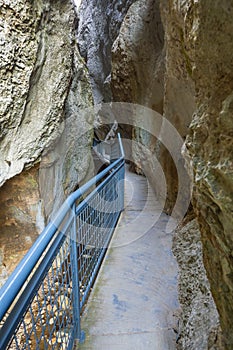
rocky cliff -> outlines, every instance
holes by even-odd
[[[90,147],[92,137],[93,115],[79,113],[81,109],[92,106],[92,92],[96,104],[113,100],[140,104],[161,114],[172,124],[182,140],[187,142],[182,157],[180,153],[174,161],[159,136],[155,138],[153,133],[166,135],[167,123],[162,123],[151,129],[151,134],[143,130],[143,115],[140,116],[140,128],[136,127],[138,120],[132,118],[132,125],[122,129],[128,137],[148,148],[153,156],[149,157],[137,145],[133,150],[133,161],[138,172],[146,170],[156,192],[161,195],[159,177],[155,170],[159,162],[167,188],[165,211],[172,212],[180,185],[185,195],[187,185],[178,182],[177,164],[186,161],[192,171],[194,187],[192,201],[194,222],[186,223],[174,241],[174,250],[180,265],[180,298],[183,308],[179,345],[182,349],[232,349],[233,345],[233,243],[232,238],[233,164],[233,75],[233,4],[228,0],[156,0],[83,1],[77,20],[71,2],[67,0],[61,2],[44,0],[36,1],[22,0],[14,1],[0,0],[1,20],[0,46],[1,78],[0,154],[1,212],[0,223],[2,230],[0,238],[10,236],[8,249],[14,260],[13,251],[16,244],[22,252],[26,250],[43,226],[46,219],[56,205],[91,172]],[[218,337],[218,311],[223,334],[222,342]],[[75,30],[78,37],[78,45],[75,40]],[[203,250],[204,268],[201,260]],[[86,65],[90,75],[90,86]],[[3,255],[3,247],[1,251],[0,262]],[[57,193],[55,197],[51,188]],[[169,137],[170,146],[173,140]]]
[[[131,7],[121,28],[120,34],[113,46],[112,53],[113,58],[112,83],[113,96],[117,101],[121,100],[148,105],[147,97],[151,95],[157,106],[149,102],[149,106],[161,112],[161,106],[164,115],[175,127],[186,143],[185,159],[193,167],[194,177],[194,190],[192,204],[197,217],[203,246],[204,263],[212,292],[220,317],[223,334],[224,348],[229,349],[233,347],[232,330],[232,285],[233,278],[231,230],[233,226],[232,219],[233,189],[232,146],[233,141],[232,96],[232,56],[233,52],[232,27],[232,17],[233,5],[228,1],[175,1],[160,0],[160,12],[164,29],[164,47],[154,39],[159,32],[157,23],[150,10],[151,20],[143,22],[143,15],[151,6],[155,6],[158,19],[158,3],[136,1]],[[177,194],[178,186],[175,163],[171,161],[171,157],[161,144],[146,136],[144,140],[140,135],[133,133],[133,138],[152,148],[163,167],[168,191],[166,210],[171,211]],[[159,53],[165,55],[165,72],[160,85],[154,85],[157,79],[155,75]],[[138,151],[134,156],[135,164],[141,166],[144,155]],[[153,39],[158,51],[153,48],[150,33],[154,33]],[[159,109],[156,101],[158,96],[162,96]],[[146,60],[147,52],[151,53],[151,60]]]
[[[48,219],[68,194],[89,177],[94,171],[91,149],[93,136],[94,114],[91,107],[86,114],[85,109],[93,106],[93,99],[95,103],[111,100],[109,77],[111,70],[111,46],[118,34],[122,20],[133,0],[99,2],[101,1],[83,2],[78,14],[74,5],[77,1],[66,0],[61,2],[45,0],[35,1],[22,0],[16,1],[0,0],[1,25],[0,40],[1,51],[0,55],[1,73],[0,90],[2,101],[1,106],[0,123],[0,193],[1,213],[0,217],[1,233],[0,237],[1,249],[2,275],[6,276],[6,271],[10,272],[32,244]],[[99,131],[104,138],[109,130],[103,128]]]
[[[112,99],[112,95],[110,86],[111,76],[111,67],[112,63],[111,58],[111,52],[112,46],[119,32],[120,27],[129,7],[136,0],[108,0],[104,1],[94,0],[90,1],[82,0],[81,6],[79,12],[79,22],[77,34],[80,52],[86,62],[90,76],[95,104],[98,104],[104,102],[110,102]]]
[[[159,1],[148,0],[144,1],[138,0],[130,7],[121,27],[120,32],[112,47],[112,65],[111,84],[113,99],[115,101],[122,101],[145,106],[161,114],[163,114],[164,90],[165,55],[164,42],[164,32],[159,7]],[[131,147],[131,151],[130,160],[132,157],[133,167],[137,173],[144,173],[150,180],[158,195],[161,195],[163,185],[155,174],[155,171],[158,175],[158,160],[156,154],[158,144],[156,136],[161,125],[160,117],[156,122],[151,120],[150,113],[138,108],[138,112],[133,112],[133,117],[122,120],[122,131],[126,138],[133,140]]]
[[[163,115],[176,129],[184,140],[195,108],[194,91],[194,86],[189,73],[189,67],[187,58],[184,54],[184,48],[182,42],[182,12],[178,17],[165,1],[164,2],[147,0],[148,1],[137,1],[131,6],[121,27],[120,33],[112,47],[112,77],[111,84],[114,101],[125,101],[146,106]],[[145,156],[139,146],[134,147],[132,156],[137,172],[144,171],[149,178],[158,195],[165,204],[164,210],[171,214],[179,190],[176,160],[182,156],[178,154],[175,160],[167,150],[163,143],[154,137],[155,129],[151,130],[151,135],[136,127],[131,132],[131,136],[137,143],[149,148],[155,156]],[[162,167],[166,182],[166,191],[164,191],[164,185],[157,171],[158,161]],[[166,122],[161,128],[161,135],[167,132]]]
[[[176,1],[166,2],[161,1],[162,13],[166,8],[166,21],[167,25],[166,34],[171,40],[166,42],[168,46],[176,46],[183,58],[183,64],[178,61],[174,62],[168,56],[167,61],[173,75],[178,69],[186,74],[186,92],[182,94],[181,102],[187,109],[182,112],[184,126],[186,127],[189,120],[185,117],[194,112],[190,126],[182,135],[183,137],[188,132],[186,143],[188,149],[186,153],[187,161],[193,165],[194,179],[193,207],[198,220],[203,248],[204,264],[210,284],[210,288],[219,313],[223,334],[223,345],[219,344],[218,348],[231,349],[233,345],[232,331],[233,299],[233,274],[232,255],[233,243],[231,237],[231,233],[233,225],[232,217],[233,199],[233,152],[232,83],[232,58],[233,50],[232,25],[233,5],[227,1]],[[165,93],[165,104],[172,112],[174,104],[174,97]],[[174,37],[174,23],[179,32],[179,36]],[[183,92],[182,87],[176,89],[173,85],[173,91]],[[192,91],[195,98],[195,105],[193,102]]]
[[[115,101],[137,103],[153,109],[160,113],[163,113],[163,101],[164,91],[163,87],[164,69],[164,56],[163,52],[164,42],[164,34],[160,16],[159,5],[159,1],[137,1],[130,7],[121,27],[120,32],[112,47],[112,66],[111,83],[113,96]]]
[[[164,82],[165,86],[164,99],[164,107],[163,114],[167,120],[171,122],[181,136],[184,141],[195,109],[195,99],[194,84],[191,78],[189,57],[186,51],[185,44],[183,40],[184,30],[184,21],[185,17],[183,11],[176,11],[176,5],[171,2],[161,0],[160,5],[161,15],[164,27],[165,35],[165,48],[166,64]],[[160,145],[157,155],[166,176],[167,190],[167,195],[165,209],[168,213],[171,213],[173,207],[181,184],[177,176],[177,165],[164,145]],[[178,6],[182,8],[182,4]]]
[[[233,4],[228,0],[211,2],[206,0],[191,5],[187,14],[186,31],[190,33],[185,35],[185,41],[190,48],[192,78],[195,84],[196,100],[197,107],[190,128],[190,133],[186,142],[193,165],[195,177],[194,181],[195,185],[194,190],[193,203],[202,234],[204,261],[213,295],[219,312],[226,349],[233,349],[233,261],[232,257],[233,245],[232,233],[233,223],[232,213],[233,207],[233,122],[232,114],[233,108],[233,63],[232,59],[233,49],[233,25],[232,21],[233,11]]]
[[[188,133],[186,144],[188,150],[186,154],[188,162],[192,164],[194,173],[194,180],[193,207],[198,220],[203,248],[204,263],[213,296],[220,316],[220,320],[223,332],[223,348],[231,349],[233,345],[232,331],[233,299],[232,285],[233,277],[232,253],[233,243],[231,237],[232,226],[233,190],[233,170],[232,165],[233,157],[232,148],[233,144],[232,93],[232,56],[233,52],[232,35],[232,23],[233,5],[227,1],[169,1],[161,1],[162,13],[166,13],[166,32],[168,52],[170,47],[175,47],[183,61],[176,60],[177,55],[173,55],[175,62],[171,56],[167,56],[167,71],[177,76],[177,70],[185,79],[185,83],[171,86],[170,94],[165,93],[165,111],[172,111],[171,115],[176,116],[174,108],[175,93],[182,94],[181,104],[185,109],[180,109],[183,129],[178,128],[183,137]],[[188,130],[187,127],[193,112],[192,120]],[[166,84],[168,89],[168,79]],[[166,116],[171,113],[166,112]]]
[[[53,209],[53,204],[60,204],[64,197],[84,179],[90,169],[90,145],[92,141],[92,132],[84,134],[83,129],[86,122],[92,130],[93,118],[80,113],[82,109],[92,106],[92,94],[86,67],[79,53],[75,37],[75,31],[77,20],[72,4],[69,0],[60,2],[43,0],[39,1],[9,1],[1,0],[0,4],[1,18],[1,35],[0,39],[1,47],[0,59],[1,65],[1,92],[0,157],[0,182],[2,186],[0,190],[1,214],[0,218],[1,232],[0,241],[3,253],[11,257],[7,262],[7,270],[11,271],[19,257],[25,253],[43,227],[46,220]],[[71,124],[73,132],[69,131]],[[43,158],[43,166],[40,165]],[[57,191],[58,187],[63,189]]]
[[[173,237],[173,252],[177,260],[179,268],[179,276],[178,283],[179,299],[181,310],[179,321],[177,341],[177,349],[210,350],[224,349],[219,321],[219,316],[210,289],[210,285],[207,277],[206,270],[203,264],[203,249],[199,227],[196,219],[194,219],[178,227]]]

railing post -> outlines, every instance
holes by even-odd
[[[76,212],[76,206],[77,205],[73,204],[72,209],[73,222],[71,236],[71,263],[72,275],[73,297],[73,313],[74,331],[74,335],[79,342],[79,343],[83,343],[85,339],[85,334],[81,329],[81,319],[80,315],[81,311],[80,304],[80,298],[79,275],[78,263],[77,244],[77,235]]]
[[[124,211],[124,197],[125,175],[125,159],[123,159],[123,166],[120,172],[120,182],[121,180],[120,196],[121,200],[120,205],[121,211]],[[120,152],[122,158],[125,158],[125,155],[124,150],[120,133],[118,133],[118,140],[119,144]]]
[[[120,178],[121,182],[121,204],[120,202],[121,207],[121,211],[124,211],[125,203],[124,205],[125,189],[125,159],[124,162],[122,169],[121,167],[121,174]]]

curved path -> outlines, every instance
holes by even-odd
[[[165,229],[169,217],[161,212],[161,208],[145,178],[127,171],[125,185],[125,210],[122,215],[92,292],[83,315],[81,325],[86,335],[85,344],[79,344],[78,349],[85,350],[167,350],[176,348],[176,335],[175,331],[177,320],[175,315],[179,307],[177,297],[177,266],[171,250],[172,235],[167,233]]]

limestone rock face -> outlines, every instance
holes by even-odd
[[[0,244],[3,257],[0,266],[0,286],[14,269],[20,260],[25,254],[37,237],[39,232],[43,230],[45,222],[43,212],[43,206],[38,187],[38,165],[26,170],[10,179],[0,188],[0,203],[1,207],[0,224],[1,229],[0,236]],[[5,272],[5,279],[4,276],[1,271]]]
[[[91,89],[88,78],[88,74],[78,50],[76,46],[74,49],[72,68],[72,79],[67,98],[64,105],[64,121],[61,126],[62,132],[61,137],[59,137],[54,145],[44,151],[42,155],[42,160],[40,165],[39,178],[40,193],[43,199],[45,214],[47,219],[49,215],[53,215],[67,196],[94,175],[94,166],[91,154],[91,149],[93,138],[93,133],[94,115],[92,105],[93,101],[92,96]]]
[[[108,0],[104,1],[92,0],[94,1],[83,0],[79,12],[78,39],[79,47],[81,55],[84,57],[89,71],[93,92],[94,100],[96,104],[104,102],[110,102],[111,100],[110,78],[111,72],[111,47],[118,34],[122,21],[129,7],[135,0]]]
[[[19,130],[24,119],[24,115],[30,83],[30,79],[35,65],[39,43],[38,42],[38,27],[41,23],[43,10],[42,3],[38,3],[33,5],[28,1],[1,1],[1,50],[0,54],[1,70],[0,72],[1,76],[0,82],[1,86],[1,129],[0,133],[1,141],[0,168],[1,168],[0,181],[1,185],[9,178],[22,171],[25,163],[30,162],[30,158],[35,154],[22,155],[25,151],[25,139],[23,145],[19,145],[22,140],[22,135],[20,140]],[[33,135],[33,129],[31,126],[30,132],[24,136],[28,137]]]
[[[164,57],[163,53],[164,39],[163,27],[161,21],[158,1],[137,1],[130,7],[121,27],[120,32],[112,47],[112,80],[111,84],[114,101],[137,103],[153,109],[162,114],[163,110],[163,98],[164,92],[163,88],[164,68]]]
[[[145,106],[159,113],[163,114],[164,80],[164,35],[159,8],[159,1],[153,1],[149,0],[145,1],[138,0],[130,7],[121,27],[120,32],[112,47],[112,77],[111,84],[114,101],[127,102]],[[135,170],[139,173],[146,173],[155,188],[155,179],[154,170],[157,166],[156,149],[157,140],[153,133],[158,134],[157,129],[161,127],[160,118],[157,122],[151,120],[151,112],[147,118],[141,113],[144,111],[139,108],[133,119],[132,125],[127,125],[128,120],[124,121],[126,125],[122,125],[122,131],[126,137],[133,140],[131,152]],[[155,129],[148,126],[155,124]],[[143,119],[145,119],[145,123],[143,125]]]
[[[19,239],[22,244],[26,238],[27,243],[21,251],[25,252],[35,239],[36,235],[42,230],[48,217],[70,192],[74,190],[91,172],[91,145],[92,139],[93,117],[91,113],[84,113],[80,111],[93,105],[92,94],[87,70],[84,62],[79,53],[75,37],[76,17],[71,0],[61,2],[44,0],[31,2],[26,0],[10,1],[1,0],[0,4],[1,10],[1,34],[0,41],[1,45],[0,62],[1,68],[0,93],[2,100],[1,106],[0,157],[0,195],[2,206],[0,221],[1,227],[0,240],[5,252],[5,259],[12,252],[11,247],[16,246]],[[20,244],[15,253],[20,250]],[[7,265],[9,271],[13,268]]]
[[[188,133],[186,144],[188,150],[185,154],[194,171],[194,183],[193,204],[200,228],[205,266],[211,289],[219,313],[226,350],[233,347],[232,327],[233,303],[233,261],[232,257],[233,245],[232,235],[233,219],[232,213],[233,203],[233,120],[232,116],[233,106],[233,37],[233,6],[226,0],[212,2],[208,0],[193,1],[189,0],[160,0],[160,8],[165,34],[165,50],[161,42],[158,51],[166,56],[164,86],[157,95],[162,96],[162,103],[158,104],[155,96],[156,106],[160,105],[165,116],[174,126],[184,141]],[[113,60],[112,87],[114,99],[143,104],[153,108],[153,103],[148,101],[147,86],[153,86],[148,77],[153,77],[156,70],[156,62],[154,56],[159,57],[149,39],[153,26],[147,23],[143,32],[143,13],[152,2],[148,1],[144,2],[137,1],[130,8],[122,26],[118,37],[113,46]],[[170,156],[160,143],[149,138],[138,130],[133,132],[133,138],[152,150],[162,164],[168,191],[167,211],[171,211],[178,188],[175,166],[172,162]],[[137,151],[134,155],[134,160],[140,169],[144,155]],[[151,61],[147,60],[145,51],[150,52]],[[166,131],[162,124],[161,135]],[[155,177],[155,172],[151,171],[151,178]],[[153,92],[151,102],[156,94]],[[156,37],[156,29],[154,25],[154,33]]]
[[[198,1],[190,7],[192,15],[190,17],[189,24],[191,31],[190,37],[187,38],[189,46],[195,48],[191,50],[192,74],[195,84],[197,109],[191,125],[191,131],[186,143],[193,164],[195,179],[194,201],[193,202],[200,226],[203,244],[204,261],[213,294],[219,313],[224,336],[226,349],[232,349],[233,345],[233,242],[232,234],[233,220],[232,210],[233,206],[233,122],[232,114],[233,110],[233,62],[232,58],[233,52],[233,5],[226,0],[218,0],[214,2],[208,1]]]
[[[72,52],[70,39],[71,25],[75,18],[70,12],[70,5],[67,1],[60,5],[53,4],[50,8],[46,2],[32,5],[29,1],[18,1],[17,5],[11,2],[10,5],[2,5],[5,16],[5,35],[2,47],[5,47],[1,61],[5,69],[2,70],[3,78],[1,79],[3,95],[6,101],[2,116],[4,127],[1,143],[1,185],[7,179],[21,172],[25,165],[30,166],[37,160],[44,148],[57,138],[59,131],[59,126],[64,116],[63,106],[67,95],[71,77]],[[10,52],[13,57],[8,57]],[[40,4],[40,12],[37,8]]]
[[[187,14],[191,2],[187,1],[172,1],[170,2],[162,0],[160,2],[161,15],[164,27],[165,35],[165,47],[166,63],[164,85],[164,105],[163,116],[174,126],[184,141],[195,109],[195,95],[194,84],[192,80],[192,75],[188,47],[185,41]],[[179,187],[183,185],[178,182],[176,165],[166,147],[160,144],[157,156],[164,171],[167,187],[167,194],[165,206],[165,210],[170,214],[174,205]]]
[[[173,12],[165,1],[136,1],[130,8],[121,27],[120,33],[113,45],[112,52],[112,89],[114,101],[125,101],[139,104],[148,107],[164,116],[173,126],[180,136],[178,142],[185,139],[195,106],[194,97],[194,86],[188,71],[186,60],[183,54],[183,34],[182,14],[179,14],[180,18],[175,17]],[[145,172],[161,201],[165,203],[164,208],[168,213],[172,212],[179,191],[177,163],[183,162],[180,149],[173,159],[166,147],[171,143],[170,138],[174,138],[174,134],[167,136],[167,123],[160,123],[159,119],[150,123],[156,125],[156,129],[161,128],[160,137],[158,137],[158,132],[152,127],[149,133],[139,129],[137,125],[142,125],[141,119],[145,119],[145,130],[148,125],[147,117],[143,115],[135,117],[133,128],[127,128],[128,134],[133,140],[132,158],[137,172]],[[180,215],[181,209],[176,208],[176,216]],[[183,186],[184,193],[188,187]],[[160,175],[162,167],[163,177]],[[142,150],[148,149],[148,153]],[[184,195],[188,197],[188,193]]]
[[[187,113],[181,113],[188,116],[194,111],[186,144],[188,150],[186,154],[188,161],[193,165],[194,175],[194,182],[193,205],[199,222],[203,247],[204,263],[210,283],[210,287],[220,316],[220,320],[223,331],[224,348],[231,349],[233,345],[232,328],[233,302],[232,254],[233,246],[232,238],[233,176],[233,154],[232,150],[233,142],[232,94],[233,80],[233,63],[232,58],[233,50],[232,25],[233,6],[227,1],[188,1],[161,1],[161,10],[166,16],[167,58],[164,108],[166,117],[176,113],[174,106],[175,91],[184,92],[180,101]],[[176,91],[172,82],[177,82],[178,75],[186,83],[178,84]],[[184,128],[179,131],[185,136],[188,119],[184,117]],[[180,53],[181,60],[177,60],[176,47]],[[193,103],[192,90],[195,96],[195,104]],[[175,54],[171,57],[169,53],[170,49]]]
[[[0,184],[22,171],[25,166],[31,166],[40,156],[43,150],[55,140],[61,132],[60,124],[64,119],[64,107],[71,81],[74,39],[73,34],[75,16],[70,2],[66,1],[62,3],[37,2],[33,3],[26,1],[8,2],[3,2],[2,7],[4,26],[2,34],[1,69],[1,95],[3,99],[1,115],[1,151],[0,160],[1,172]]]
[[[210,289],[209,283],[203,263],[202,254],[202,249],[201,236],[198,225],[197,220],[193,220],[182,227],[178,228],[173,238],[173,252],[177,260],[179,268],[179,301],[182,309],[181,312],[178,332],[177,349],[203,350],[210,349],[214,350],[223,348],[219,326],[219,317]]]

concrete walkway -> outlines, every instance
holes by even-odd
[[[78,349],[85,350],[162,350],[175,349],[175,344],[176,335],[173,329],[177,327],[177,320],[174,315],[179,307],[177,299],[177,266],[171,251],[171,245],[172,235],[165,232],[165,228],[168,218],[165,214],[161,214],[161,209],[154,195],[145,178],[126,171],[125,202],[126,206],[112,240],[111,245],[101,269],[83,315],[81,325],[86,334],[85,344],[79,344]]]

